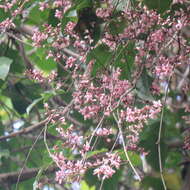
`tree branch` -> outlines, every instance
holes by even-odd
[[[6,136],[0,136],[0,141],[5,140],[9,138],[11,138],[24,134],[30,133],[30,132],[43,126],[49,119],[50,118],[46,118],[46,119],[36,124],[32,125],[28,127],[18,131],[19,132],[14,132]]]
[[[26,26],[25,25],[21,26],[18,30],[21,34],[22,33],[29,35],[30,37],[33,36],[34,30],[34,28],[32,27]],[[64,48],[63,51],[65,53],[76,58],[80,59],[82,57],[80,55],[74,52],[67,48]]]
[[[19,172],[10,172],[8,173],[4,173],[0,174],[0,184],[16,184],[19,174]],[[25,169],[22,173],[20,177],[20,178],[19,182],[27,180],[32,178],[35,177],[40,169],[41,168],[33,168],[31,169]],[[46,170],[45,173],[48,174],[46,173],[51,173],[55,171],[56,169],[55,165],[54,167],[52,167]]]

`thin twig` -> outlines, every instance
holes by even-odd
[[[102,179],[101,182],[99,190],[102,190],[104,181],[104,179]]]
[[[122,131],[121,127],[121,123],[120,122],[117,118],[114,112],[113,114],[114,118],[118,126],[120,135],[121,137],[123,147],[125,155],[126,155],[127,161],[128,161],[130,166],[137,177],[138,180],[141,181],[141,177],[140,176],[133,165],[130,159],[127,150],[126,152],[126,147]]]
[[[119,139],[119,134],[120,136],[119,132],[114,143],[110,151],[109,152],[109,153],[113,153],[112,152],[116,144],[118,139]],[[103,178],[101,181],[101,184],[99,190],[101,190],[103,186],[104,180]]]
[[[7,35],[13,38],[23,44],[33,47],[34,46],[30,43],[24,41],[19,38],[13,34],[8,32],[6,32]]]
[[[114,143],[110,151],[111,154],[113,150],[114,149],[117,142],[119,138],[119,134],[120,136],[119,132]]]
[[[101,125],[104,119],[104,114],[97,126],[93,132],[89,141],[89,146],[91,144],[92,140],[95,135],[95,133],[96,133],[98,129]]]
[[[103,116],[99,122],[97,126],[93,132],[89,141],[89,147],[91,143],[93,138],[94,137],[96,132],[101,125],[104,119],[104,114]],[[82,162],[82,163],[86,163],[85,162],[87,156],[87,152],[86,152],[83,157]],[[91,150],[92,150],[92,149],[91,148]]]
[[[28,161],[28,159],[31,153],[39,138],[43,132],[44,130],[44,128],[43,128],[40,133],[37,137],[30,149],[28,153],[24,162],[23,166],[20,171],[18,177],[15,190],[18,190],[18,187],[19,181],[23,171],[27,161]]]
[[[187,67],[182,77],[182,78],[179,82],[177,88],[177,90],[180,90],[184,84],[184,82],[185,82],[187,77],[189,74],[190,70],[190,66],[188,64]]]
[[[47,143],[47,135],[46,137],[47,131],[47,125],[46,123],[44,130],[44,143],[48,152],[49,156],[52,158],[53,157],[50,151],[49,147]]]
[[[159,130],[158,139],[156,143],[158,146],[158,154],[159,162],[160,174],[164,189],[165,190],[167,190],[166,184],[164,179],[163,172],[162,160],[161,155],[161,146],[160,142],[161,140],[161,136],[163,125],[164,108],[164,106],[165,106],[168,93],[169,89],[169,84],[171,79],[171,75],[170,75],[167,86],[165,89],[164,101],[162,110],[161,114],[160,123]]]

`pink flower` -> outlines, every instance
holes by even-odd
[[[56,17],[60,19],[63,17],[62,12],[63,11],[61,11],[57,9],[56,8],[55,17]]]
[[[76,23],[74,22],[69,21],[66,26],[65,29],[65,30],[67,33],[72,35],[74,31],[73,31],[76,25]]]
[[[66,62],[65,65],[66,63],[66,68],[72,68],[74,65],[77,59],[73,57],[68,57],[70,58],[67,58]]]
[[[113,133],[112,129],[100,128],[96,131],[96,135],[99,136],[107,136]]]
[[[113,9],[110,7],[108,8],[98,8],[96,11],[96,15],[99,17],[103,18],[107,18],[111,16],[112,12]]]
[[[7,19],[1,22],[0,25],[0,31],[3,31],[4,32],[12,27],[15,27],[15,25],[12,21],[12,19],[7,18]]]
[[[44,2],[39,2],[39,9],[40,11],[44,11],[45,9],[49,8],[49,7],[48,3]]]
[[[108,165],[102,164],[104,165],[102,165],[98,168],[94,170],[93,174],[98,176],[98,178],[100,178],[104,179],[112,177],[112,176],[115,172],[115,170],[114,170]]]
[[[42,32],[40,32],[37,28],[34,32],[33,36],[32,37],[33,42],[34,40],[34,45],[38,47],[39,46],[40,46],[43,41],[46,40],[47,40],[48,36],[49,35]]]
[[[164,41],[164,39],[165,41],[164,34],[163,30],[160,29],[152,33],[150,39],[151,37],[151,41],[158,42],[160,43]]]

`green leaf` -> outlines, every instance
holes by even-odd
[[[85,8],[93,6],[92,5],[92,0],[77,0],[77,2],[76,0],[77,4],[76,8],[78,11]]]
[[[140,78],[137,82],[136,86],[137,92],[137,94],[141,99],[146,100],[154,100],[154,99],[151,93],[150,89],[152,82],[153,79],[149,76],[145,68],[144,68]]]
[[[12,62],[12,59],[11,59],[7,57],[2,57],[4,56],[0,57],[0,79],[5,80],[5,79],[8,74],[10,66]]]
[[[144,178],[142,182],[142,186],[140,186],[144,189],[142,190],[149,190],[151,188],[152,190],[152,188],[156,190],[164,190],[162,182],[160,178],[157,178],[148,176]]]
[[[49,154],[48,150],[45,150],[43,153],[43,157],[42,161],[43,165],[43,168],[47,168],[49,166],[53,163],[53,161]],[[52,149],[50,149],[50,152],[53,153]]]
[[[130,159],[130,160],[134,166],[140,166],[142,162],[141,163],[141,159],[139,155],[134,152],[130,151],[127,152]],[[121,158],[121,159],[126,161],[127,159],[125,153],[123,149],[119,149],[121,150],[116,151],[119,155]]]
[[[84,180],[82,182],[81,180],[80,186],[80,190],[95,190],[95,186],[90,187]]]
[[[93,156],[101,153],[106,152],[109,150],[105,148],[100,149],[102,150],[90,151],[87,153],[87,158],[89,158]]]
[[[2,157],[8,158],[10,154],[10,153],[8,149],[0,149],[0,165],[3,163],[1,161]]]
[[[56,27],[59,22],[59,19],[55,17],[55,15],[56,9],[51,9],[49,13],[48,22],[48,24],[53,25],[51,26]]]
[[[146,157],[148,164],[150,164],[155,170],[159,171],[159,161],[158,148],[158,144],[156,143],[158,138],[160,121],[155,121],[151,123],[153,124],[148,125],[142,133],[141,135],[141,139],[139,145],[144,148],[147,153],[148,151],[148,155]],[[161,140],[160,142],[161,150],[161,154],[162,166],[164,169],[166,159],[168,154],[167,146],[163,140],[164,138],[164,131],[165,130],[162,130]],[[164,129],[165,127],[165,123],[163,123],[163,129]]]
[[[38,87],[40,86],[39,85],[32,83],[30,82],[32,81],[24,80],[26,81],[22,80],[24,81],[17,82],[14,84],[10,83],[14,81],[12,81],[9,83],[6,89],[6,95],[8,95],[11,99],[12,103],[14,107],[18,113],[22,114],[26,112],[26,108],[29,106],[32,101],[32,100],[36,99],[40,97],[40,92],[38,92],[42,89]]]
[[[36,52],[35,56],[38,56],[34,58],[36,59],[34,60],[37,66],[44,71],[49,72],[56,69],[57,67],[57,63],[51,58],[46,59],[47,54],[47,50],[44,48],[38,48]]]
[[[116,51],[117,51],[116,54],[115,58],[114,63],[115,66],[120,68],[121,70],[121,79],[127,79],[129,80],[131,76],[132,69],[134,64],[134,60],[136,53],[134,49],[135,49],[135,44],[129,42],[127,46],[128,47],[126,47],[122,45],[119,46]]]
[[[25,68],[23,62],[23,61],[20,55],[19,56],[19,52],[13,48],[7,46],[7,44],[2,44],[4,43],[0,44],[0,56],[4,56],[12,60],[13,61],[10,67],[9,72],[14,73],[14,74],[16,73],[20,73],[18,74],[22,73]]]
[[[26,18],[28,18],[25,22],[28,24],[40,26],[42,26],[42,23],[44,23],[44,21],[47,21],[49,16],[49,9],[45,9],[44,11],[40,11],[39,8],[39,6],[37,5],[35,6],[30,6],[32,7],[28,9],[29,13],[29,16]]]
[[[90,189],[88,185],[85,181],[81,181],[80,185],[80,189],[83,190],[89,190]]]
[[[45,102],[49,100],[51,98],[56,95],[56,93],[53,89],[52,91],[46,91],[43,93],[41,95],[44,101]]]
[[[95,60],[95,62],[93,66],[92,72],[92,76],[96,76],[96,74],[97,72],[106,68],[106,64],[111,60],[112,54],[109,50],[109,49],[106,45],[102,44],[101,44],[90,52],[87,57],[87,62],[89,62],[91,60]]]
[[[66,16],[67,17],[77,17],[77,11],[75,10],[71,10],[71,12],[70,10]]]
[[[26,112],[29,116],[29,114],[33,107],[37,104],[42,100],[43,100],[42,96],[41,98],[36,99],[26,108]]]
[[[144,4],[150,9],[152,9],[156,10],[160,13],[162,13],[170,8],[170,6],[172,2],[172,0],[143,0]]]
[[[10,154],[8,149],[2,149],[4,150],[0,150],[0,159],[3,157],[8,158]]]
[[[0,8],[0,22],[4,21],[4,20],[10,16],[10,14],[7,10],[6,13],[3,8]]]

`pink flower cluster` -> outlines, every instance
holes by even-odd
[[[51,72],[48,77],[44,77],[42,72],[40,70],[34,69],[32,70],[31,68],[29,71],[28,69],[25,73],[25,75],[29,77],[31,79],[36,81],[40,83],[49,82],[53,81],[56,77],[57,75],[58,74],[54,71]]]
[[[95,135],[98,136],[107,136],[111,134],[113,134],[113,130],[111,129],[104,128],[101,128],[97,129],[97,130]]]
[[[126,137],[127,140],[126,149],[132,151],[137,151],[142,152],[142,150],[139,146],[138,148],[139,136],[139,135],[143,128],[144,127],[142,123],[138,123],[136,124],[130,125],[127,127],[129,132],[127,133],[129,133]]]
[[[71,22],[68,22],[65,28],[65,32],[71,35],[73,35],[73,31],[76,25],[76,23],[69,21]]]
[[[160,113],[162,106],[162,105],[160,101],[153,101],[153,102],[152,106],[148,105],[144,106],[143,108],[139,109],[135,107],[132,108],[128,107],[127,108],[124,112],[124,110],[121,110],[121,117],[122,119],[126,119],[127,122],[133,122],[131,123],[140,122],[147,122],[148,118],[155,119],[158,113]]]
[[[98,168],[94,169],[94,175],[97,175],[99,179],[100,178],[104,179],[112,177],[112,176],[115,172],[114,168],[119,169],[121,162],[121,160],[119,156],[115,153],[107,153],[105,157],[101,160],[97,160],[93,163],[89,162],[85,162],[84,164],[83,160],[79,160],[75,161],[73,160],[69,160],[64,156],[62,152],[60,152],[52,155],[52,157],[55,163],[56,163],[60,170],[56,172],[56,182],[57,180],[60,184],[64,181],[70,182],[74,181],[78,181],[86,171],[89,168],[96,167]]]
[[[87,168],[82,162],[82,160],[80,161],[75,161],[66,159],[62,153],[61,152],[59,153],[55,153],[52,157],[55,163],[56,163],[60,170],[56,172],[56,178],[55,178],[60,184],[64,181],[65,183],[65,181],[69,182],[76,181],[80,179],[80,176],[84,174]]]
[[[52,6],[56,8],[57,8],[55,12],[55,17],[60,18],[62,18],[63,14],[71,7],[71,1],[69,0],[56,0],[52,2],[51,1],[49,2],[50,1],[39,2],[39,10],[42,11],[43,11]]]
[[[46,58],[50,58],[50,57],[54,59],[54,61],[62,63],[64,59],[65,64],[64,68],[67,70],[71,69],[72,70],[76,69],[74,68],[76,67],[74,66],[79,67],[75,64],[77,60],[80,60],[80,62],[84,62],[85,60],[85,56],[86,56],[88,52],[89,46],[86,41],[80,39],[80,38],[73,30],[76,24],[76,23],[72,22],[68,22],[65,28],[64,33],[64,37],[61,33],[61,27],[59,23],[57,27],[52,27],[51,25],[45,24],[44,24],[43,28],[43,32],[42,32],[37,29],[35,30],[32,38],[33,42],[33,44],[37,47],[43,47],[45,43],[46,45],[48,42],[48,47],[49,51]],[[70,46],[74,47],[76,51],[74,52],[68,49],[64,49],[70,47]],[[89,41],[92,39],[88,39]]]
[[[186,150],[190,150],[190,136],[185,136],[184,140],[184,144],[183,148]]]
[[[125,38],[132,39],[140,38],[142,34],[146,35],[153,26],[160,23],[162,19],[161,20],[160,15],[159,15],[155,12],[157,11],[149,10],[145,7],[143,7],[143,11],[138,11],[130,10],[128,9],[124,11],[124,15],[129,22],[129,24],[124,30],[124,31],[120,36],[121,39]]]
[[[56,17],[60,19],[62,19],[63,15],[63,12],[57,9],[55,13],[55,17]]]
[[[96,11],[96,15],[101,18],[105,18],[103,19],[110,17],[112,13],[112,8],[98,8]]]
[[[131,108],[129,107],[128,106],[126,110],[121,110],[120,116],[121,120],[125,121],[130,124],[129,125],[127,128],[128,133],[126,137],[127,141],[127,142],[126,146],[127,150],[138,151],[142,152],[142,149],[138,147],[139,135],[143,128],[144,123],[147,123],[149,119],[155,119],[157,116],[161,111],[162,105],[160,101],[154,101],[153,100],[152,105],[147,105],[142,108],[139,109],[135,107]]]
[[[158,58],[158,62],[161,64],[157,64],[155,68],[155,74],[158,76],[163,77],[167,76],[166,77],[170,75],[173,71],[174,66],[173,65],[171,61],[169,61],[171,60],[162,56],[161,56]]]
[[[65,64],[66,64],[65,68],[67,69],[68,68],[72,68],[75,64],[77,60],[76,58],[72,57],[67,57],[69,58],[65,58],[67,59]]]
[[[97,175],[98,177],[99,178],[104,179],[112,177],[112,176],[115,172],[114,167],[117,169],[119,169],[121,162],[121,160],[119,156],[115,153],[107,153],[106,156],[108,156],[101,161],[98,162],[102,163],[99,167],[94,170],[94,175]]]
[[[4,9],[5,13],[6,12],[12,8],[17,2],[17,0],[11,0],[11,2],[9,2],[6,0],[5,0],[3,5],[0,5],[0,8]]]
[[[7,19],[1,22],[0,23],[0,31],[3,32],[4,32],[13,27],[14,29],[15,25],[12,20],[12,19],[7,18]]]
[[[167,32],[162,29],[159,29],[153,32],[152,33],[148,38],[147,45],[148,43],[148,48],[149,52],[151,50],[158,52],[159,51],[162,44],[163,43],[164,43],[166,37],[166,33],[164,32]]]
[[[88,118],[96,117],[99,113],[103,113],[104,115],[109,116],[114,108],[118,105],[118,102],[120,98],[126,91],[130,89],[131,85],[129,81],[127,80],[120,80],[119,78],[120,74],[120,70],[119,69],[115,71],[113,71],[112,75],[104,75],[102,81],[99,82],[99,86],[96,87],[85,75],[81,76],[78,86],[78,90],[75,92],[73,94],[75,104],[75,108],[79,110],[79,112],[83,115],[85,119],[90,119]],[[132,95],[128,94],[122,98],[122,103],[123,101],[126,106],[132,99]]]
[[[60,184],[64,181],[70,182],[74,181],[79,180],[86,171],[87,169],[92,168],[97,168],[95,169],[94,170],[94,175],[96,175],[100,178],[104,179],[112,177],[112,176],[115,172],[114,168],[119,169],[121,162],[121,160],[117,153],[107,153],[100,159],[93,159],[90,161],[86,160],[86,155],[85,153],[89,151],[91,147],[90,146],[90,145],[87,140],[86,143],[83,142],[84,138],[73,131],[74,128],[72,126],[65,130],[63,128],[59,127],[58,126],[57,130],[63,139],[63,142],[62,146],[70,148],[74,151],[79,150],[80,155],[82,159],[74,160],[70,160],[64,156],[60,148],[56,146],[54,147],[55,153],[51,155],[52,158],[59,168],[60,170],[56,172],[56,179]],[[104,133],[103,135],[108,135],[108,132],[110,135],[111,130],[105,130],[104,128]],[[102,137],[102,131],[100,134]]]
[[[113,36],[113,35],[106,33],[104,39],[103,37],[102,42],[108,46],[111,50],[115,50],[116,49],[116,45],[117,45],[116,41]]]
[[[74,149],[81,146],[83,142],[83,136],[81,136],[75,132],[74,133],[73,126],[72,126],[70,127],[65,131],[63,128],[59,127],[55,129],[60,133],[58,134],[62,135],[60,136],[64,138],[65,142],[66,145],[67,143],[67,147],[68,145],[71,149],[75,150]]]
[[[37,47],[41,46],[41,43],[45,40],[47,40],[48,36],[48,34],[46,34],[42,32],[41,32],[37,29],[36,29],[33,34],[32,39],[34,42],[34,46],[38,46]]]
[[[49,4],[46,2],[39,2],[39,10],[42,11],[47,10],[45,9],[49,8]]]
[[[111,15],[114,9],[113,2],[109,0],[103,0],[102,3],[104,3],[104,7],[98,8],[96,10],[96,15],[101,18],[106,19],[107,18],[108,19]]]
[[[62,12],[65,13],[71,6],[71,1],[69,0],[56,0],[53,2],[53,6],[60,8],[64,11]]]

